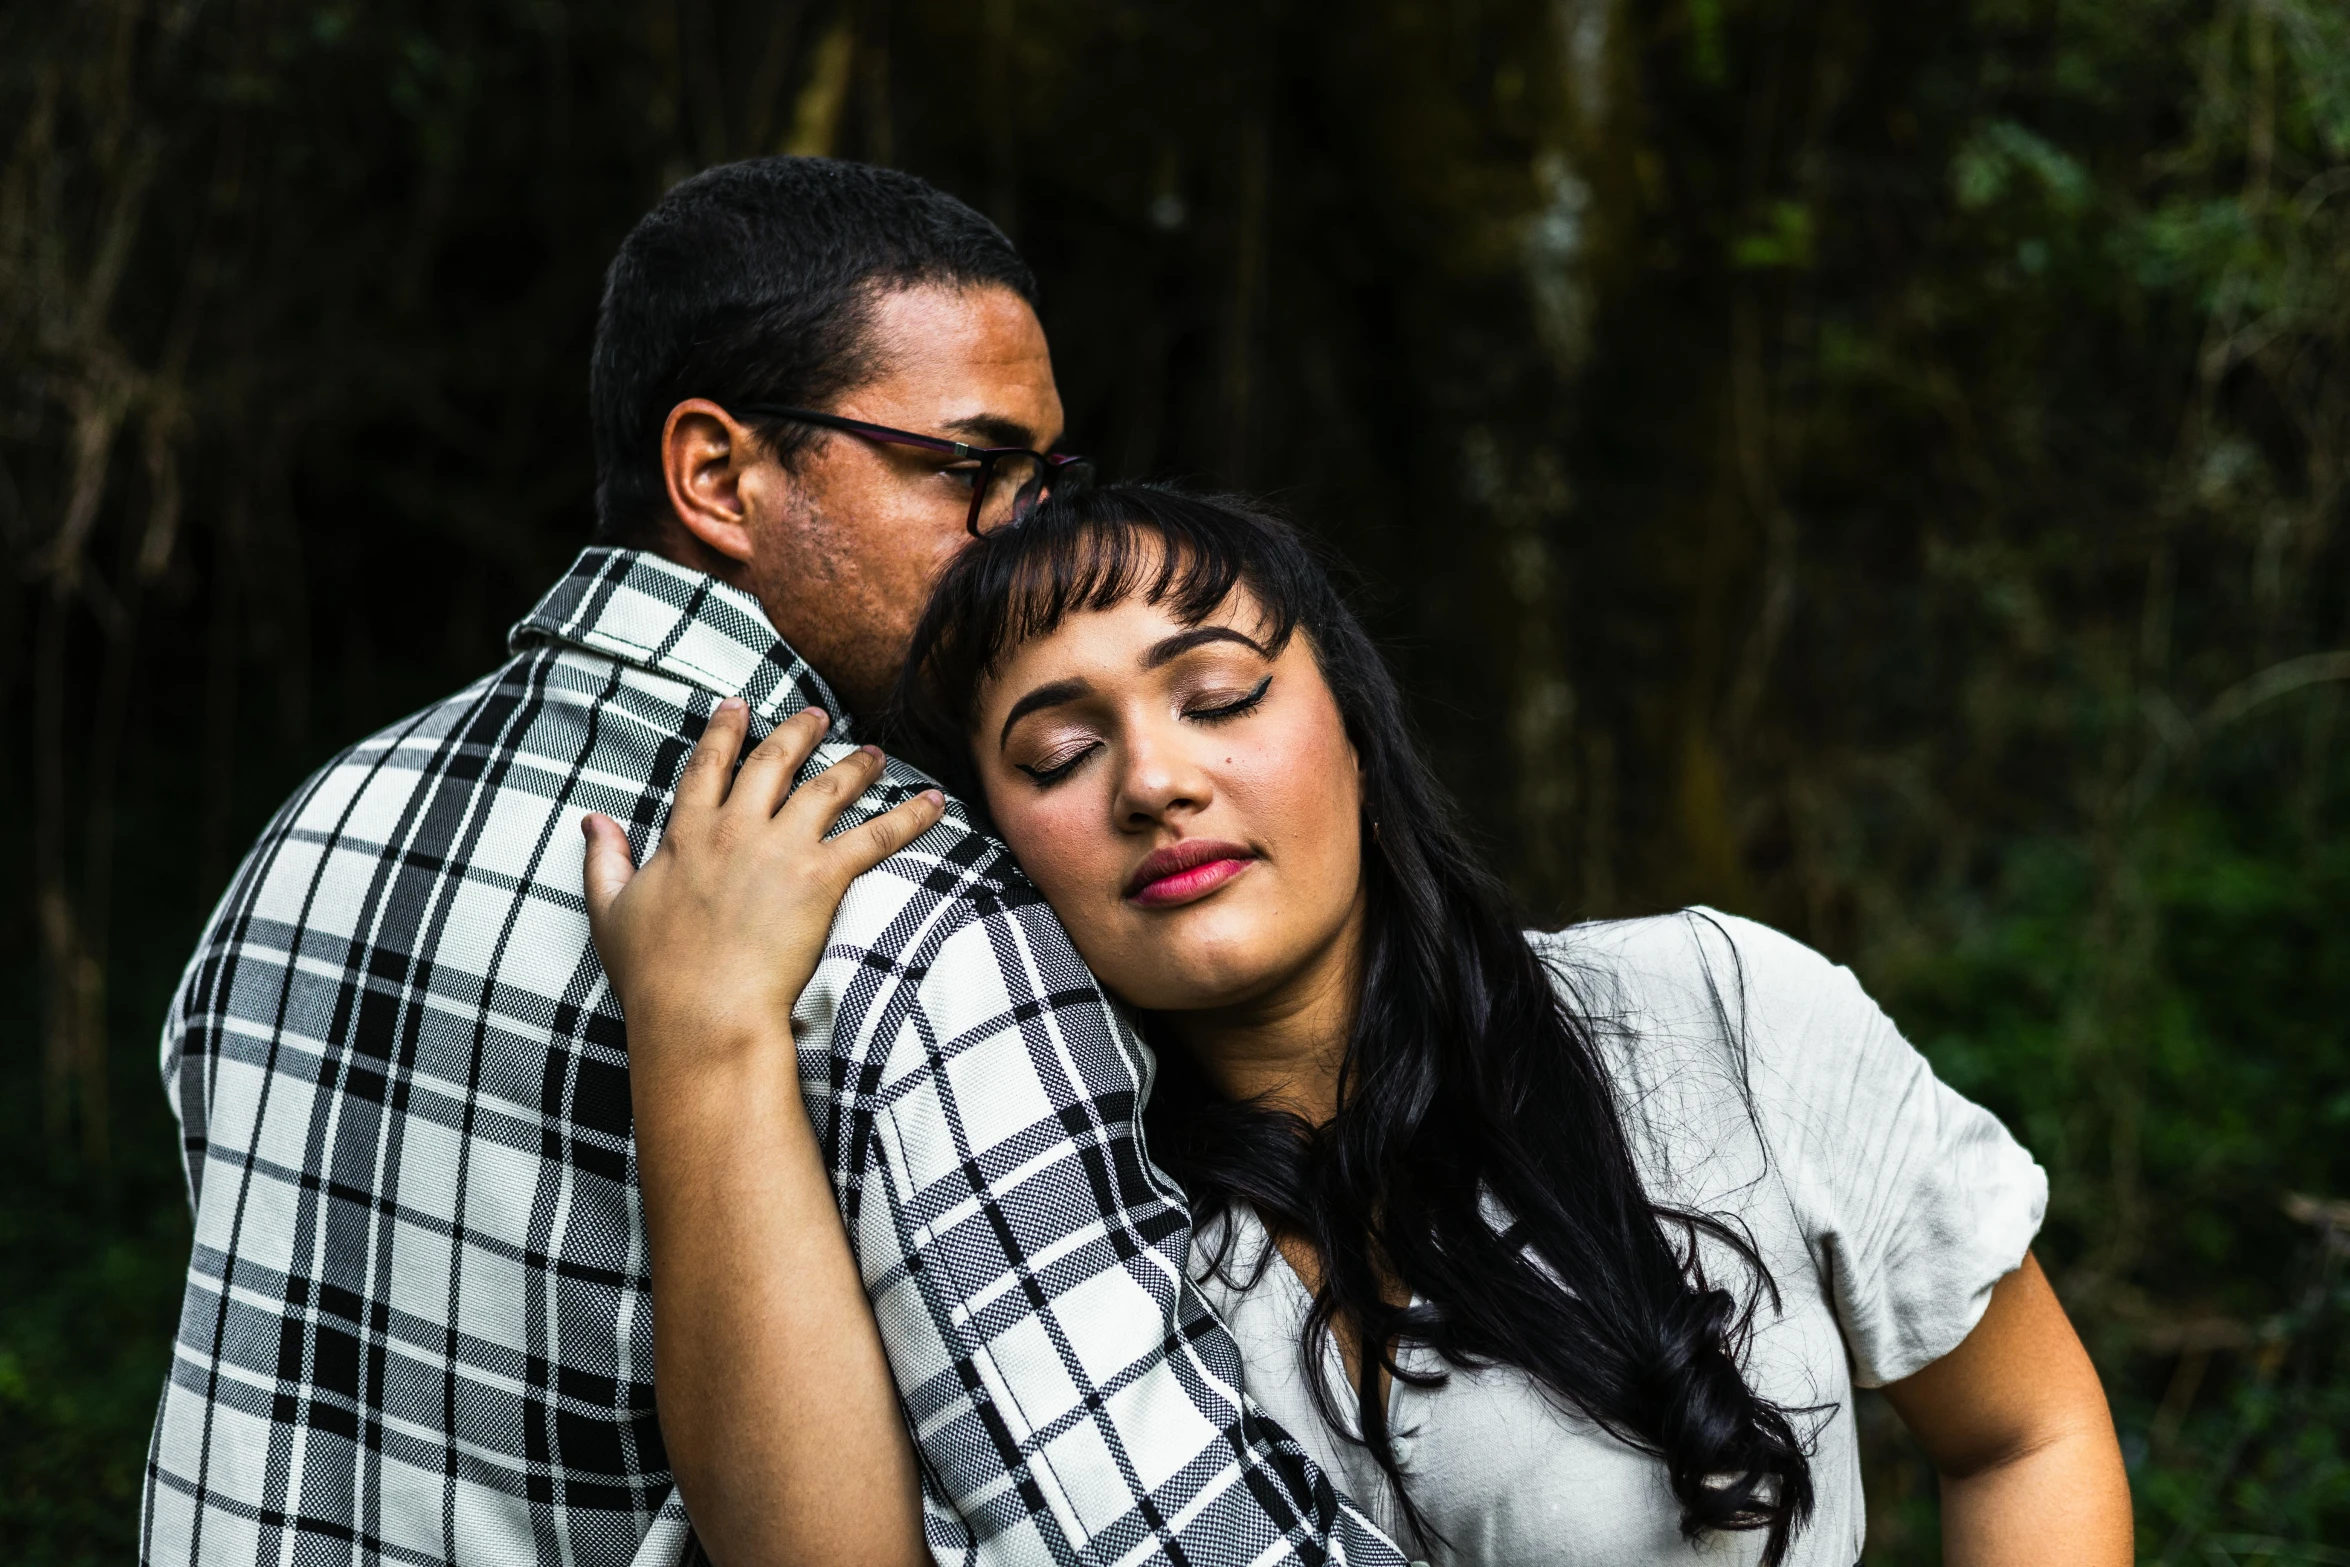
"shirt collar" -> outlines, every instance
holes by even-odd
[[[849,739],[849,720],[826,683],[781,639],[755,598],[719,580],[641,550],[593,546],[583,551],[565,574],[509,634],[509,646],[518,653],[539,645],[574,646],[725,696],[741,696],[763,729],[809,706],[820,707],[835,719],[828,738]]]

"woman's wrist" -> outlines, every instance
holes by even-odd
[[[715,999],[705,995],[675,996],[622,996],[631,1073],[646,1069],[681,1074],[740,1072],[768,1063],[789,1062],[795,1049],[788,1015],[790,1003],[745,1003],[738,998]]]
[[[663,1019],[641,1030],[630,1028],[628,1051],[632,1105],[641,1141],[648,1124],[683,1123],[704,1120],[737,1121],[774,1107],[802,1117],[797,1054],[788,1023],[781,1019],[762,1021],[706,1017]]]

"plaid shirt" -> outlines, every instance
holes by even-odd
[[[683,758],[721,696],[742,695],[759,731],[829,694],[743,593],[647,554],[592,548],[513,634],[513,659],[490,677],[334,759],[285,805],[235,877],[186,973],[163,1035],[163,1071],[182,1123],[196,1234],[175,1351],[148,1461],[141,1557],[149,1563],[670,1563],[691,1547],[654,1414],[649,1279],[634,1160],[623,1024],[587,935],[578,818],[597,809],[627,825],[641,860],[662,829]],[[853,886],[795,1018],[803,1084],[920,1454],[928,1537],[938,1559],[971,1562],[1398,1562],[1397,1552],[1246,1397],[1236,1347],[1186,1276],[1192,1229],[1179,1191],[1148,1163],[1137,1122],[1150,1060],[1007,853],[951,804],[948,818]],[[851,819],[884,810],[928,781],[896,763]],[[846,753],[844,724],[810,767]]]

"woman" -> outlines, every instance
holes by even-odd
[[[1943,1087],[1844,971],[1759,925],[1705,912],[1521,936],[1408,739],[1393,679],[1296,534],[1243,504],[1126,486],[1049,504],[1021,528],[980,540],[947,573],[918,632],[901,697],[908,738],[966,799],[981,803],[1103,983],[1138,1015],[1163,1067],[1144,1120],[1154,1156],[1186,1186],[1200,1221],[1195,1271],[1240,1343],[1252,1393],[1411,1553],[1442,1562],[1855,1561],[1863,1538],[1852,1386],[1881,1384],[1943,1473],[1945,1552],[1951,1562],[2127,1562],[2131,1526],[2118,1452],[2095,1374],[2027,1249],[2046,1198],[2041,1173],[1990,1116]],[[937,819],[931,796],[829,842],[821,834],[880,765],[863,752],[777,807],[820,722],[781,726],[725,788],[744,719],[721,712],[661,848],[633,883],[618,827],[590,819],[590,916],[627,1015],[657,1296],[656,1341],[742,1346],[768,1419],[719,1434],[661,1361],[662,1414],[689,1501],[705,1537],[780,1560],[826,1558],[827,1543],[920,1559],[910,1461],[823,1172],[780,1110],[773,1156],[712,1158],[674,1108],[793,1070],[786,1019],[847,881]],[[787,1211],[789,1255],[755,1256],[706,1237],[695,1195],[717,1188]],[[760,1350],[758,1301],[786,1288],[822,1293],[795,1321],[800,1348]]]

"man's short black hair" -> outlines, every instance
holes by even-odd
[[[648,543],[670,510],[658,450],[668,412],[681,400],[702,396],[730,409],[764,402],[824,409],[875,370],[867,334],[875,297],[888,289],[932,284],[1004,286],[1034,304],[1035,278],[1002,233],[982,215],[916,177],[894,170],[823,158],[769,157],[716,166],[676,185],[631,231],[608,271],[591,363],[590,395],[597,470],[597,539],[611,544]],[[810,435],[806,427],[783,424],[760,431],[785,461]]]

